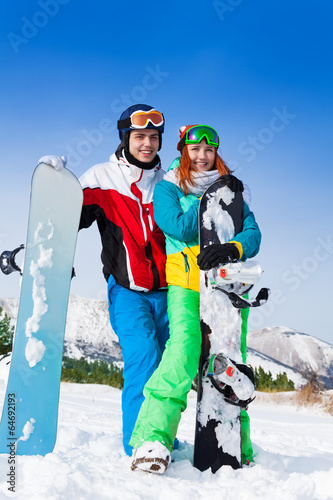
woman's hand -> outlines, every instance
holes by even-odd
[[[208,270],[219,265],[239,261],[240,255],[236,245],[232,243],[227,243],[225,244],[213,244],[208,246],[201,251],[197,257],[197,261],[198,265],[201,270]]]
[[[236,193],[237,192],[242,192],[244,191],[244,187],[242,181],[230,174],[228,174],[221,177],[226,183],[227,187],[232,191]]]

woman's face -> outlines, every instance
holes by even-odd
[[[196,144],[187,144],[188,152],[191,163],[191,169],[198,172],[203,171],[207,171],[211,170],[214,165],[215,161],[216,151],[216,147],[208,145],[204,138],[200,143]]]

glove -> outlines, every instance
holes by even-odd
[[[222,177],[224,181],[225,181],[228,188],[232,191],[236,193],[237,192],[242,192],[244,191],[244,187],[242,181],[230,174],[228,174],[223,176]]]
[[[42,163],[44,163],[53,167],[57,170],[60,170],[66,166],[67,162],[67,158],[64,156],[58,157],[60,156],[52,155],[48,155],[41,157],[38,162],[38,165]]]
[[[197,257],[197,261],[198,265],[201,270],[208,270],[219,265],[239,261],[240,255],[236,245],[232,243],[227,243],[225,244],[213,244],[208,246],[201,251]]]

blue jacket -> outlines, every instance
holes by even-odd
[[[153,201],[155,222],[165,234],[167,259],[166,266],[166,277],[169,285],[176,285],[199,291],[199,269],[197,265],[197,256],[199,252],[198,229],[198,215],[199,199],[194,194],[185,195],[181,189],[172,182],[163,180],[155,186]],[[235,243],[240,252],[242,261],[255,256],[259,250],[261,239],[261,233],[253,213],[249,209],[248,205],[244,201],[244,217],[243,230],[230,241]]]

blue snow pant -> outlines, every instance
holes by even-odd
[[[109,276],[108,285],[109,312],[111,325],[118,338],[121,347],[124,364],[123,372],[124,384],[122,395],[123,443],[126,454],[132,456],[132,448],[129,443],[141,405],[144,400],[143,389],[147,381],[158,366],[167,341],[169,337],[169,332],[167,310],[167,291],[145,292],[140,292],[126,289],[115,283],[113,276]]]
[[[171,452],[174,447],[174,443],[182,412],[187,408],[187,397],[198,368],[201,349],[201,336],[199,312],[199,292],[173,285],[169,285],[168,298],[168,311],[170,322],[170,338],[167,343],[161,362],[159,366],[147,383],[144,390],[145,400],[141,408],[130,442],[133,447],[138,448],[146,441],[158,441],[165,445]]]

